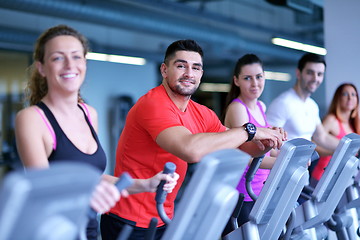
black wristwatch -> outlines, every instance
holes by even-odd
[[[256,126],[252,123],[245,123],[243,126],[245,130],[248,134],[248,138],[246,142],[251,141],[254,137],[256,133]]]

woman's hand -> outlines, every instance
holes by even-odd
[[[90,206],[97,212],[101,214],[106,212],[110,210],[119,201],[121,197],[126,197],[130,194],[125,190],[121,191],[121,194],[114,184],[104,179],[100,179],[102,180],[97,185],[94,190],[92,194],[90,202]]]

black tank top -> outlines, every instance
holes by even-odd
[[[91,165],[103,172],[106,166],[106,156],[104,151],[100,143],[96,133],[91,124],[82,107],[79,104],[78,107],[83,111],[85,119],[91,130],[93,136],[96,141],[98,147],[95,153],[89,154],[84,153],[77,148],[67,137],[63,131],[52,113],[48,107],[42,102],[36,105],[43,110],[46,116],[55,132],[57,144],[55,149],[48,158],[49,162],[62,161],[83,162]]]

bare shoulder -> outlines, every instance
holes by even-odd
[[[338,125],[337,118],[332,114],[328,114],[330,115],[326,115],[323,120],[322,123],[325,129],[329,132],[335,133],[335,135],[338,131]]]
[[[45,115],[41,109],[36,106],[30,106],[19,111],[16,116],[15,123],[15,131],[17,138],[24,138],[21,140],[23,140],[29,137],[27,136],[32,136],[32,140],[36,136],[40,136],[47,131],[48,131],[45,124],[43,122],[49,120],[47,120]]]
[[[38,116],[39,116],[39,113],[35,110],[38,110],[42,112],[43,111],[35,106],[29,106],[31,107],[27,107],[19,111],[16,115],[16,121],[20,121],[24,119],[25,120],[32,120]]]
[[[249,120],[248,117],[248,115],[246,109],[244,105],[238,102],[232,102],[229,106],[226,113],[224,121],[224,125],[229,128],[238,127],[243,125],[243,124]]]
[[[19,111],[16,116],[15,123],[15,131],[17,135],[21,135],[28,136],[34,136],[38,134],[42,134],[46,131],[48,131],[44,122],[48,122],[48,121],[44,113],[41,109],[36,106],[30,106]]]
[[[322,121],[324,125],[327,124],[337,124],[337,117],[336,119],[335,115],[331,114],[326,115],[323,119],[323,121]]]
[[[228,110],[233,111],[246,111],[246,109],[244,105],[239,102],[235,101],[234,101],[230,103],[228,107]]]
[[[47,158],[50,154],[52,150],[53,144],[53,139],[49,130],[44,121],[47,122],[48,121],[42,110],[36,106],[32,106],[24,109],[18,112],[16,117],[15,126],[15,131],[17,147],[21,160],[24,166],[29,167],[48,167],[48,162]]]

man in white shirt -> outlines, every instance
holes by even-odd
[[[339,140],[327,133],[322,125],[319,114],[319,108],[316,102],[310,97],[312,93],[314,93],[323,81],[326,65],[326,63],[323,57],[315,54],[307,53],[302,56],[298,63],[296,74],[297,80],[294,87],[282,93],[271,102],[266,113],[267,119],[272,126],[283,127],[287,132],[289,140],[295,138],[304,138],[308,140],[313,140],[316,144],[333,152],[339,143]]]

